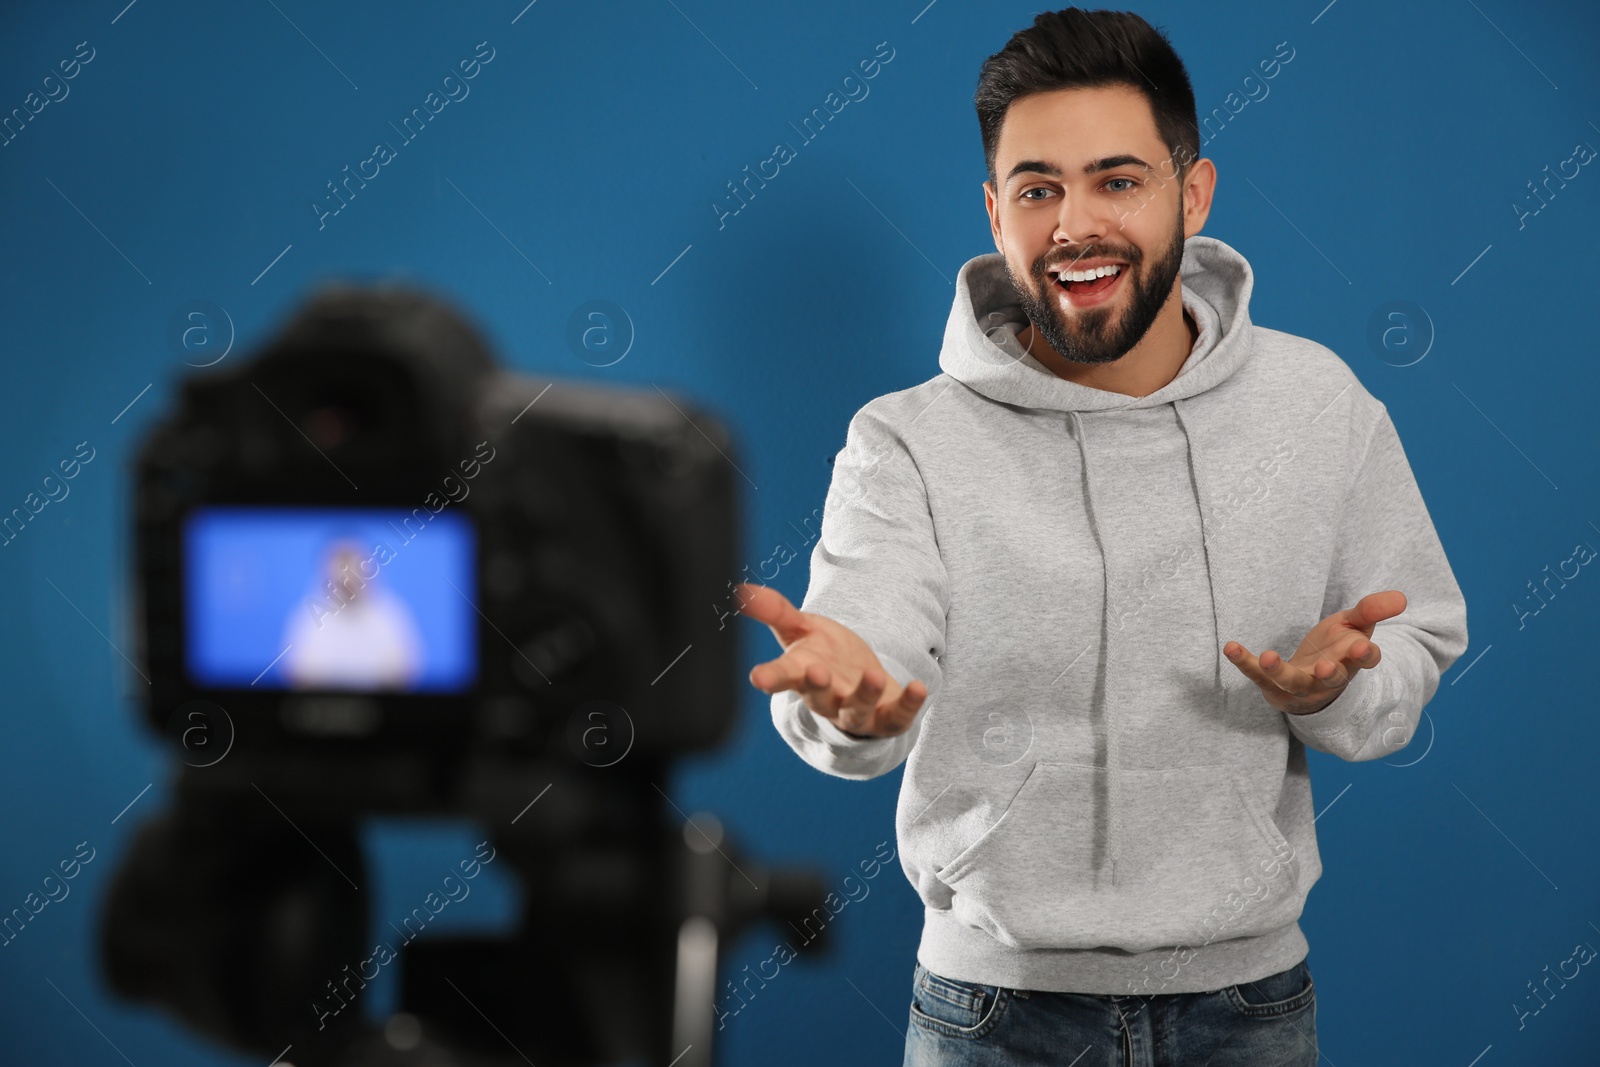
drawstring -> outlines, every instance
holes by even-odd
[[[1208,517],[1204,503],[1209,497],[1208,487],[1201,484],[1200,466],[1194,457],[1193,442],[1184,413],[1184,403],[1176,400],[1173,405],[1179,424],[1184,434],[1191,475],[1199,505],[1202,547],[1208,593],[1212,608],[1217,644],[1215,657],[1214,690],[1219,700],[1226,701],[1227,693],[1224,687],[1224,672],[1221,648],[1224,626],[1218,607],[1215,572],[1209,546],[1209,528]]]
[[[1119,812],[1117,771],[1120,766],[1119,732],[1111,717],[1112,692],[1108,676],[1105,693],[1107,833],[1105,844],[1113,885],[1121,884],[1125,878],[1119,877],[1117,861],[1123,844]],[[1090,488],[1095,478],[1085,423],[1078,411],[1070,411],[1084,461],[1086,513],[1103,560],[1103,657],[1109,671],[1114,665],[1111,645],[1114,635],[1111,619],[1116,608],[1112,598],[1111,563],[1107,558],[1105,540],[1095,515]],[[1185,438],[1186,452],[1201,514],[1201,533],[1208,593],[1217,634],[1221,635],[1223,626],[1219,613],[1204,502],[1209,497],[1208,488],[1203,483],[1193,451],[1193,439],[1183,412],[1183,403],[1174,401],[1173,408]],[[1219,643],[1214,662],[1214,691],[1224,700],[1222,656]],[[1140,873],[1124,863],[1122,868],[1135,877]]]
[[[1094,513],[1090,488],[1094,479],[1084,421],[1077,410],[1069,411],[1074,424],[1083,458],[1085,486],[1084,492],[1086,512],[1102,557],[1103,589],[1103,658],[1109,665],[1112,631],[1110,621],[1113,608],[1110,578],[1110,567],[1106,564],[1106,546]],[[1115,769],[1119,763],[1117,734],[1110,717],[1110,688],[1108,684],[1104,689],[1107,697],[1104,710],[1106,737],[1106,793],[1107,815],[1106,857],[1111,871],[1113,884],[1117,884],[1116,867],[1120,836]]]

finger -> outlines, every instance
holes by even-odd
[[[1346,659],[1360,669],[1369,669],[1376,666],[1381,660],[1381,652],[1378,646],[1369,640],[1359,640],[1348,649]]]
[[[805,692],[805,677],[807,665],[794,657],[786,655],[753,667],[748,677],[752,685],[769,694],[785,691]]]
[[[1260,659],[1253,655],[1239,642],[1229,642],[1224,648],[1224,654],[1238,669],[1259,686],[1273,686],[1281,691],[1282,687],[1278,683],[1264,667]],[[1277,655],[1269,651],[1262,654],[1263,658]]]
[[[882,703],[879,709],[882,713],[900,716],[914,716],[927,699],[928,691],[926,684],[918,680],[913,680],[901,688],[895,699]]]
[[[773,588],[747,583],[740,583],[734,590],[741,603],[741,613],[767,625],[772,628],[774,635],[784,647],[808,631],[803,614],[782,594]]]
[[[803,672],[799,689],[808,707],[818,714],[853,732],[864,732],[844,724],[847,714],[841,710],[842,700],[833,688],[831,671],[822,663],[813,663]],[[865,721],[870,722],[870,711],[864,715]],[[861,718],[859,713],[852,712],[848,715]]]
[[[834,695],[831,707],[834,713],[831,717],[839,728],[856,734],[878,734],[877,702],[887,682],[887,676],[879,669],[874,669],[872,682],[868,681],[865,674],[851,693],[842,699]]]
[[[901,733],[906,731],[925,702],[928,695],[928,690],[925,684],[918,680],[914,680],[902,688],[900,695],[893,701],[879,709],[879,725],[888,732]]]
[[[887,675],[879,668],[873,668],[863,673],[854,690],[843,701],[840,707],[858,708],[870,711],[876,709],[887,683]]]
[[[914,715],[922,706],[929,694],[926,684],[918,680],[912,680],[902,691],[896,705],[897,709]]]
[[[863,673],[855,688],[838,698],[836,726],[857,733],[872,733],[877,705],[887,681],[887,676],[878,668]]]
[[[1326,658],[1320,658],[1309,670],[1313,688],[1324,691],[1341,688],[1353,674],[1354,670],[1344,662],[1339,662]]]
[[[849,733],[872,736],[878,736],[880,732],[877,723],[877,717],[871,708],[846,708],[842,707],[833,719],[836,726]]]
[[[1292,695],[1302,696],[1322,687],[1319,681],[1312,673],[1285,660],[1273,650],[1266,650],[1258,659],[1261,671],[1283,691]]]
[[[1374,668],[1381,660],[1381,651],[1376,644],[1365,638],[1358,638],[1347,646],[1338,663],[1339,670],[1328,672],[1335,676],[1343,673],[1344,677],[1340,684],[1345,684],[1358,670]],[[1322,665],[1319,661],[1318,668]]]
[[[1345,610],[1342,614],[1346,623],[1370,636],[1376,623],[1400,615],[1407,607],[1407,599],[1403,593],[1397,590],[1385,590],[1363,596],[1354,607]]]
[[[794,688],[798,675],[785,670],[782,658],[759,664],[752,668],[747,677],[753,687],[770,694]]]

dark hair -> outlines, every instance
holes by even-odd
[[[1159,136],[1170,150],[1178,179],[1199,156],[1200,141],[1194,94],[1186,69],[1165,35],[1133,12],[1071,8],[1037,14],[1032,27],[1015,33],[1000,52],[990,56],[982,65],[975,100],[989,181],[996,181],[995,159],[1003,119],[1011,103],[1024,96],[1056,89],[1126,85],[1141,92],[1150,104]]]

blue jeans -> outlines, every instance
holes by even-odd
[[[1280,973],[1212,992],[1136,996],[1071,994],[985,986],[944,978],[916,964],[904,1067],[1008,1067],[1037,1064],[1089,1067],[1315,1067],[1319,1058],[1315,1028],[1315,993],[1308,965],[1304,961]]]

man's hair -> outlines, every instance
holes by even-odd
[[[1200,141],[1194,94],[1186,68],[1164,34],[1132,12],[1071,8],[1037,14],[1031,27],[1013,34],[1003,49],[983,62],[974,101],[978,116],[989,181],[996,182],[996,154],[1003,119],[1010,105],[1023,96],[1059,89],[1125,85],[1142,93],[1151,106],[1158,134],[1168,148],[1178,179],[1199,156]]]

